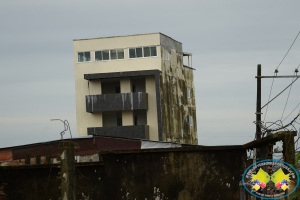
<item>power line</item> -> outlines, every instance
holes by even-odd
[[[288,101],[292,87],[292,85],[291,85],[288,95],[285,105],[281,118],[282,121],[282,119],[284,114]],[[295,79],[292,79],[292,83],[294,80]]]
[[[283,58],[276,69],[277,70],[287,55],[294,44],[297,39],[298,35],[299,37],[300,32],[300,30],[297,35],[292,44]]]
[[[273,84],[274,82],[274,78],[273,78],[271,87],[269,95],[268,102],[269,102],[272,91]],[[266,113],[264,116],[264,120],[263,120],[264,122],[267,114],[268,109],[268,105],[267,104]],[[275,76],[275,73],[274,74]]]
[[[293,110],[286,118],[282,120],[282,122],[286,120],[297,108],[300,104],[300,102]]]
[[[295,80],[282,91],[270,101],[261,108],[262,109],[270,103],[275,99],[281,94],[288,88],[297,80],[299,79],[297,77]]]

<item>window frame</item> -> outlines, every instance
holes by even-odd
[[[77,63],[81,63],[92,62],[91,56],[91,51],[79,51],[81,52],[77,52]],[[89,61],[85,61],[79,62],[79,58],[78,54],[80,53],[84,53],[83,54],[87,52],[89,52],[90,54],[90,60]]]
[[[111,49],[95,50],[94,53],[94,60],[95,62],[108,61],[123,60],[125,60],[125,49],[120,48],[118,49]],[[109,59],[107,60],[103,60],[103,51],[109,51]],[[117,59],[111,59],[111,52],[112,50],[116,50],[116,53]],[[122,58],[124,59],[119,59],[118,56],[118,50],[123,50],[124,57]],[[101,60],[96,60],[96,52],[100,52],[99,51],[101,52]]]
[[[140,46],[138,47],[129,47],[128,50],[128,59],[134,59],[145,58],[158,57],[158,55],[157,46]],[[150,56],[146,57],[144,55],[144,47],[149,47],[149,49]],[[142,57],[137,57],[137,54],[136,49],[138,48],[142,48]],[[151,47],[155,47],[156,49],[156,56],[152,56],[151,53],[151,49],[150,49]],[[134,58],[130,58],[130,49],[134,49],[135,51],[135,56]]]

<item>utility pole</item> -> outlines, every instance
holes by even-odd
[[[298,69],[295,69],[295,75],[293,76],[287,75],[281,76],[277,76],[278,71],[277,69],[275,70],[276,76],[261,76],[261,64],[257,64],[257,76],[254,78],[257,78],[257,92],[256,113],[256,131],[255,135],[256,140],[260,139],[262,138],[261,125],[261,114],[262,116],[261,110],[280,95],[295,82],[300,76],[296,74],[298,73]],[[289,86],[288,86],[281,92],[270,101],[262,107],[261,104],[261,79],[264,78],[295,78]],[[292,132],[287,136],[283,138],[282,139],[286,150],[283,154],[285,158],[285,161],[291,164],[294,164],[294,136]],[[256,150],[256,162],[260,160],[268,159],[267,154],[269,153],[273,153],[268,151],[270,145],[271,146],[273,145],[271,144],[267,145],[263,145],[259,146]],[[261,198],[256,198],[257,200],[261,200]],[[264,194],[267,191],[263,191]],[[287,138],[288,136],[288,140],[287,142]],[[290,156],[288,155],[291,154]]]
[[[261,126],[260,128],[261,120],[261,86],[261,64],[258,64],[257,67],[257,94],[256,111],[256,140],[261,138]],[[261,149],[259,146],[256,150],[256,162],[260,160],[261,158]],[[261,200],[261,198],[256,198],[257,200]]]
[[[258,64],[257,67],[257,94],[256,111],[256,139],[260,139],[261,137],[261,129],[260,125],[261,121],[261,90],[261,64]]]

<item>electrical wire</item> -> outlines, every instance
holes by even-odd
[[[282,122],[286,120],[297,108],[300,104],[300,102],[293,110],[286,118],[282,120]],[[299,112],[300,112],[300,111],[299,110]]]
[[[268,102],[269,102],[271,95],[274,81],[274,78],[273,78],[271,87],[269,95]],[[263,120],[264,122],[267,115],[268,107],[268,106],[267,104],[266,113],[264,116],[264,120]],[[275,72],[274,75],[275,77]]]
[[[260,109],[262,109],[270,103],[280,95],[287,89],[296,81],[297,81],[299,77],[298,76],[295,80],[282,91],[271,100]]]
[[[300,30],[297,35],[292,44],[283,58],[279,64],[276,69],[278,69],[281,64],[287,55],[294,44],[298,37],[300,33]]]
[[[289,91],[285,105],[281,118],[281,120],[282,120],[286,107],[288,102],[291,90],[293,85],[292,84],[289,90]],[[292,80],[293,83],[294,79],[294,77]],[[295,73],[294,74],[295,76]]]

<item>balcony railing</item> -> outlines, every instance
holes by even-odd
[[[138,92],[134,93],[123,93],[111,94],[91,95],[87,95],[86,98],[86,111],[91,113],[95,112],[104,111],[116,111],[129,110],[133,110],[148,109],[148,94],[144,92]]]

